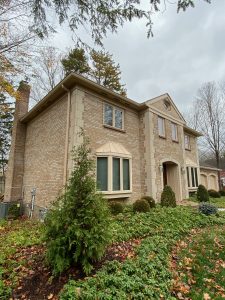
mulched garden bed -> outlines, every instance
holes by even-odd
[[[18,272],[19,280],[17,287],[13,291],[13,299],[36,300],[54,300],[58,299],[58,294],[69,279],[83,279],[87,276],[78,268],[72,267],[58,277],[53,277],[50,269],[46,266],[44,256],[45,250],[45,246],[35,245],[37,246],[28,247],[19,249],[11,258],[18,261],[26,261],[22,264],[14,271]],[[94,265],[94,270],[90,276],[93,276],[106,262],[116,260],[122,262],[127,258],[131,258],[135,257],[135,247],[140,244],[140,240],[135,239],[130,241],[112,244],[107,250],[104,257]]]

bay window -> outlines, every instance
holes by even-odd
[[[97,157],[97,187],[99,191],[111,193],[130,192],[131,190],[131,158],[108,155],[109,156],[101,156]]]

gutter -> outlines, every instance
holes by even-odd
[[[66,91],[68,95],[67,106],[67,114],[66,129],[65,146],[64,163],[63,183],[63,185],[65,185],[67,181],[67,172],[68,156],[69,138],[69,131],[70,117],[71,99],[71,91],[62,84],[61,87]]]

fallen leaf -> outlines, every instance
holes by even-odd
[[[210,300],[211,298],[208,293],[204,293],[203,298],[205,300]]]

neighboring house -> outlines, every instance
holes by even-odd
[[[205,186],[208,190],[212,189],[218,191],[219,189],[219,187],[218,172],[222,171],[221,170],[210,166],[200,166],[200,178],[201,184]]]
[[[24,203],[31,202],[31,189],[36,188],[36,205],[47,208],[57,196],[68,178],[72,167],[71,150],[82,142],[82,138],[79,134],[81,127],[90,140],[90,146],[96,158],[96,176],[99,187],[107,198],[132,202],[144,195],[151,195],[159,201],[164,185],[170,185],[176,194],[177,201],[187,198],[190,192],[196,191],[200,178],[200,174],[197,144],[197,139],[201,134],[187,126],[185,120],[168,94],[165,94],[142,103],[138,103],[105,88],[79,75],[71,73],[54,88],[50,93],[28,112],[29,87],[24,83],[19,86],[20,98],[16,104],[16,108],[12,139],[12,144],[6,182],[5,201],[23,199]]]

